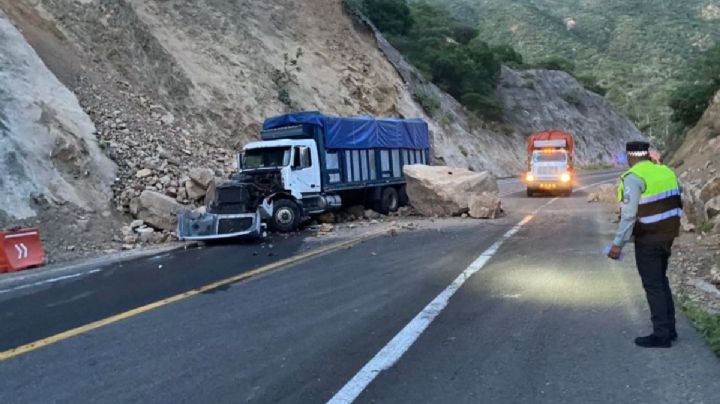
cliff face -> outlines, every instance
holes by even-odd
[[[95,135],[95,126],[80,106],[75,95],[58,81],[3,13],[0,11],[0,98],[0,172],[0,219],[0,228],[7,224],[8,218],[26,219],[37,215],[40,207],[45,203],[56,204],[71,203],[84,212],[109,209],[110,186],[115,178],[115,166],[100,150]]]

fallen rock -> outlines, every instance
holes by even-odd
[[[144,168],[146,169],[142,169],[136,172],[135,176],[140,179],[149,177],[150,176],[154,173],[153,172],[151,169]]]
[[[502,211],[500,198],[496,195],[488,193],[472,195],[469,200],[469,215],[474,218],[479,219],[494,219],[501,215]]]
[[[142,227],[135,230],[138,234],[139,237],[139,241],[143,243],[149,243],[153,240],[155,232],[156,231],[152,228],[148,227]]]
[[[365,210],[360,216],[357,217],[363,217],[369,220],[376,220],[381,218],[382,216],[383,215],[371,209],[367,209],[369,210]]]
[[[147,224],[155,228],[165,230],[171,231],[175,230],[177,222],[177,213],[182,209],[182,205],[172,198],[154,191],[143,191],[137,201],[137,218],[142,220]]]
[[[351,206],[346,209],[347,213],[355,217],[356,218],[360,218],[364,217],[365,211],[365,207],[362,205],[353,205],[355,206]]]
[[[421,214],[425,216],[457,216],[469,212],[471,196],[486,193],[496,195],[499,191],[495,177],[487,172],[475,172],[463,169],[440,166],[409,165],[404,167],[407,184],[406,188],[411,205]]]
[[[720,287],[720,269],[716,266],[711,269],[709,282],[713,284]]]
[[[699,196],[703,203],[706,203],[712,199],[716,197],[720,196],[720,176],[715,176],[706,183],[703,187],[701,191]]]
[[[702,201],[701,196],[701,189],[696,183],[688,182],[683,184],[683,192],[682,196],[683,206],[683,210],[688,222],[696,227],[700,226],[707,221],[707,218],[705,208],[705,202]]]
[[[618,203],[618,193],[617,186],[610,184],[604,184],[596,187],[594,191],[590,193],[587,199],[588,203],[598,203],[596,202],[605,203]]]
[[[133,230],[141,227],[144,226],[144,222],[141,220],[136,220],[132,222],[131,221],[130,228],[133,229]]]
[[[206,168],[193,168],[189,173],[190,179],[201,187],[206,190],[214,179],[215,175],[213,170]]]
[[[683,215],[681,219],[681,227],[683,231],[688,233],[695,232],[697,227],[696,226],[696,225],[691,222],[690,221],[687,216]]]
[[[720,215],[720,196],[717,196],[707,202],[705,206],[705,209],[708,219],[713,219],[717,216]]]
[[[324,223],[326,224],[335,223],[336,221],[336,217],[334,213],[332,212],[326,212],[317,216],[317,221],[322,224]]]
[[[198,184],[192,180],[188,180],[185,184],[185,190],[187,195],[187,199],[193,201],[197,201],[204,198],[207,192],[205,188],[202,187]]]
[[[332,224],[328,223],[324,223],[320,225],[319,232],[322,233],[329,233],[333,231],[334,230],[334,226]]]

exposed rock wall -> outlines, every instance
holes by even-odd
[[[87,212],[109,209],[110,187],[115,178],[115,168],[112,162],[101,152],[97,142],[94,124],[80,106],[77,99],[46,67],[33,49],[24,40],[20,32],[13,26],[4,13],[0,12],[0,111],[0,209],[7,220],[0,221],[0,227],[7,225],[14,219],[25,219],[39,215],[37,208],[45,202],[55,205],[72,204]]]

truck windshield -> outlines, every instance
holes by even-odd
[[[250,149],[245,151],[243,162],[243,169],[250,169],[273,168],[287,166],[290,164],[291,154],[291,147],[274,147],[272,148],[268,148]]]
[[[560,150],[553,150],[551,151],[535,151],[533,154],[533,162],[537,163],[548,162],[567,162],[567,152]]]

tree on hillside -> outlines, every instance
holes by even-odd
[[[364,0],[363,4],[367,17],[384,33],[396,35],[405,35],[412,27],[414,23],[410,9],[405,0]]]
[[[673,110],[673,120],[687,127],[693,126],[698,122],[709,105],[711,99],[717,91],[720,91],[720,44],[707,51],[699,61],[692,66],[687,75],[689,84],[679,88],[672,94],[669,105]]]

